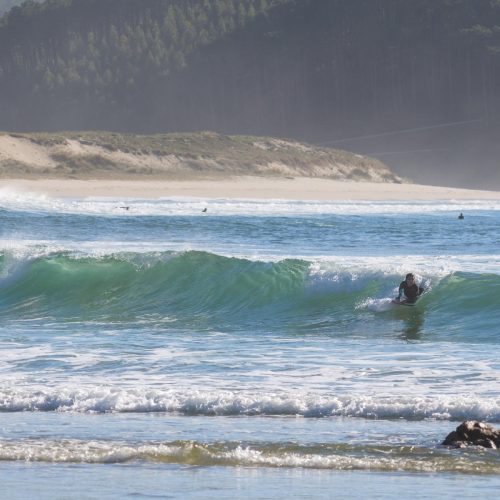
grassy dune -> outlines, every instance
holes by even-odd
[[[228,136],[210,132],[139,135],[95,131],[90,132],[36,133],[17,134],[0,132],[0,176],[4,178],[33,177],[105,178],[110,176],[123,178],[136,177],[155,177],[177,179],[196,179],[241,176],[310,177],[346,180],[381,182],[402,182],[400,178],[391,172],[387,166],[375,159],[340,150],[319,147],[294,141],[267,137],[241,136]]]

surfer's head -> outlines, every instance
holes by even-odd
[[[406,276],[406,280],[407,282],[411,282],[415,280],[415,277],[413,273],[408,273]]]

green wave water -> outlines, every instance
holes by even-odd
[[[303,289],[308,267],[308,262],[290,260],[277,263],[252,262],[242,259],[228,258],[201,252],[151,254],[125,254],[102,258],[75,258],[65,254],[56,254],[12,265],[3,256],[2,269],[0,311],[7,315],[15,311],[16,316],[27,317],[46,314],[69,317],[83,314],[87,316],[175,312],[190,314],[204,311],[236,313],[243,308],[255,309],[293,297]]]
[[[481,326],[486,336],[500,320],[498,297],[500,293],[500,276],[494,274],[458,273],[428,278],[428,290],[412,311],[390,306],[390,298],[394,295],[400,276],[375,269],[358,270],[346,268],[339,269],[330,263],[320,263],[299,259],[287,259],[276,262],[253,261],[240,258],[231,258],[205,252],[189,251],[178,253],[170,252],[117,254],[103,257],[78,257],[65,253],[57,253],[26,260],[16,260],[5,253],[0,260],[0,316],[29,319],[45,317],[65,321],[76,318],[86,320],[128,321],[147,316],[169,318],[176,322],[205,321],[208,325],[223,322],[244,322],[251,319],[253,323],[293,324],[312,329],[322,325],[369,319],[373,322],[423,315],[432,316],[437,326],[473,323],[477,331]],[[498,341],[492,333],[489,340]]]

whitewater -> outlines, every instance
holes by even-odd
[[[112,498],[130,495],[193,498],[281,498],[285,488],[300,497],[369,497],[398,498],[418,492],[420,497],[494,496],[500,485],[500,455],[496,450],[449,450],[439,444],[464,419],[476,419],[500,425],[500,249],[500,201],[478,200],[327,202],[279,200],[172,198],[159,199],[57,198],[2,189],[0,199],[0,470],[2,489],[9,498]],[[406,273],[412,271],[426,292],[413,309],[390,305]]]

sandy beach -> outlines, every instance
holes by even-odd
[[[231,198],[236,199],[281,199],[304,200],[395,200],[500,199],[500,191],[475,190],[404,183],[349,182],[315,178],[289,178],[236,177],[224,180],[188,180],[126,179],[107,180],[37,179],[0,179],[0,188],[27,193],[36,193],[58,198],[65,197],[77,198],[90,197],[119,197],[152,199],[166,197]]]
[[[339,150],[318,148],[312,145],[272,138],[258,138],[232,137],[209,133],[156,136],[123,136],[107,133],[100,136],[90,133],[56,135],[25,135],[0,134],[0,188],[61,198],[109,197],[150,199],[180,197],[244,199],[335,200],[435,200],[500,199],[500,191],[487,191],[414,184],[391,172],[387,166],[375,159]],[[189,145],[189,156],[184,150]]]

